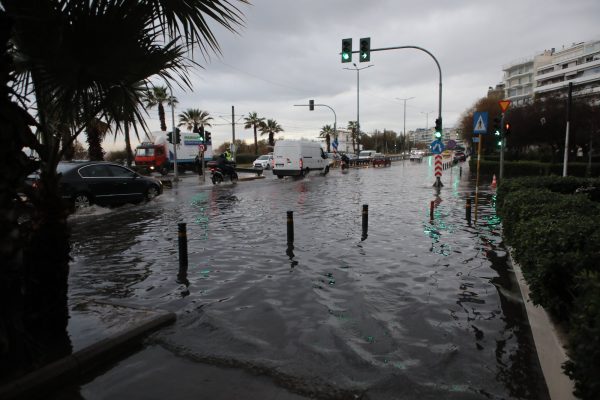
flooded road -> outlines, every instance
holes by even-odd
[[[171,398],[227,398],[227,382],[244,380],[235,374],[244,373],[248,383],[267,378],[274,387],[285,389],[286,396],[249,395],[245,398],[466,399],[548,399],[519,291],[508,263],[493,205],[494,192],[485,187],[481,193],[478,224],[468,225],[465,220],[465,200],[475,192],[466,164],[461,178],[458,167],[444,171],[444,187],[436,197],[431,157],[421,163],[397,162],[388,168],[356,169],[343,173],[338,169],[324,177],[314,174],[302,180],[274,178],[268,170],[265,179],[218,186],[199,185],[197,177],[190,176],[149,204],[97,210],[72,217],[73,255],[70,282],[70,299],[109,299],[146,307],[155,307],[176,312],[179,321],[151,336],[144,350],[102,375],[80,385],[82,398],[149,398],[165,389]],[[178,279],[177,222],[187,222],[189,265],[186,279]],[[295,242],[292,250],[286,243],[286,211],[294,211]],[[202,376],[211,376],[207,368],[222,368],[220,390],[202,382]],[[369,204],[368,238],[361,240],[361,205]],[[198,385],[173,382],[197,367]],[[437,201],[433,222],[429,217],[430,201]]]

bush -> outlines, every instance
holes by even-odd
[[[562,163],[553,164],[539,161],[505,161],[504,166],[504,178],[513,178],[527,176],[535,176],[562,175],[563,169]],[[486,156],[485,159],[480,160],[480,173],[486,175],[499,174],[499,163],[494,156]],[[568,173],[570,176],[583,177],[587,176],[587,163],[568,163]],[[591,176],[600,176],[600,163],[593,163],[591,166]],[[469,163],[471,171],[476,171],[477,165],[477,158],[475,156],[470,158]]]
[[[257,156],[251,153],[239,153],[241,154],[236,154],[236,163],[239,164],[251,164],[257,157]]]
[[[570,359],[564,366],[567,375],[575,381],[575,395],[585,400],[600,399],[600,348],[598,344],[600,340],[600,273],[583,273],[577,277],[581,294],[575,304],[575,310],[569,333],[569,342],[568,355]]]
[[[589,199],[597,195],[598,189],[592,189],[583,194],[573,194],[580,188],[600,188],[600,179],[550,177],[531,177],[503,180],[498,189],[497,203],[498,213],[503,219],[503,233],[507,243],[513,246],[515,259],[522,267],[524,275],[531,290],[531,297],[535,304],[540,304],[556,319],[565,323],[569,334],[568,354],[570,359],[564,366],[566,372],[575,382],[575,394],[585,400],[600,399],[600,345],[600,245],[600,204]]]

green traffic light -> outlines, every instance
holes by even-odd
[[[343,52],[342,57],[345,60],[349,60],[350,58],[350,57],[349,53],[344,53]]]
[[[441,138],[442,134],[441,136],[441,132],[435,132],[434,136],[438,139]]]

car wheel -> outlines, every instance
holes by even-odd
[[[80,194],[75,195],[73,199],[73,205],[75,210],[77,210],[89,207],[91,205],[91,201],[89,196],[88,195],[83,193],[78,193]]]
[[[159,193],[159,190],[154,184],[147,189],[145,197],[147,201],[149,201],[156,197]]]
[[[159,170],[161,171],[159,171],[161,175],[166,176],[168,173],[168,168],[164,166]]]

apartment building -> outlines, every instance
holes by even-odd
[[[586,42],[576,43],[569,47],[555,52],[550,62],[536,67],[534,94],[535,98],[543,98],[547,96],[566,96],[569,83],[573,82],[573,97],[588,97],[592,101],[600,101],[600,39]]]
[[[587,96],[593,101],[600,101],[600,39],[573,44],[558,51],[554,48],[540,52],[532,56],[513,61],[503,66],[504,76],[502,84],[504,85],[504,98],[512,101],[515,106],[526,104],[536,98],[542,99],[547,96],[566,96],[569,82],[573,82],[573,97]]]
[[[510,100],[516,106],[527,104],[533,100],[535,83],[535,73],[541,67],[546,65],[551,62],[553,50],[546,50],[538,54],[528,57],[515,60],[503,66],[504,76],[503,83],[505,95],[504,98]]]

